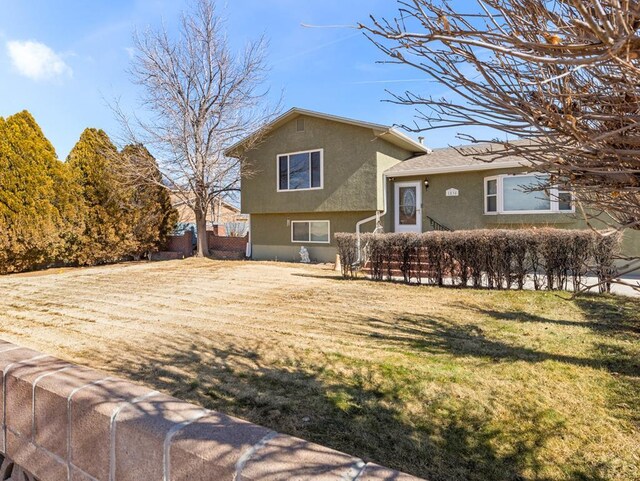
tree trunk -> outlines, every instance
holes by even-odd
[[[200,205],[196,205],[195,211],[196,221],[197,246],[196,257],[204,257],[209,255],[208,241],[207,237],[206,222],[206,210]]]

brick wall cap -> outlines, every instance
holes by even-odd
[[[323,446],[317,445],[301,439],[285,435],[277,435],[254,453],[248,461],[240,474],[242,481],[280,481],[286,479],[294,479],[298,481],[318,481],[328,479],[355,479],[365,465],[360,459]]]
[[[241,420],[188,403],[139,385],[95,371],[69,364],[53,357],[0,341],[0,366],[5,372],[0,400],[6,397],[7,423],[1,438],[0,450],[42,481],[69,479],[77,481],[135,481],[142,479],[169,481],[274,481],[321,481],[332,479],[350,481],[411,481],[419,479],[373,464],[366,464],[358,458]]]
[[[383,467],[374,463],[368,463],[356,481],[420,481],[420,478],[419,478],[403,473]]]

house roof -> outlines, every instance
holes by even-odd
[[[492,149],[497,155],[503,148],[501,144],[475,144],[463,146],[435,149],[429,153],[411,158],[393,166],[384,172],[388,176],[397,177],[443,173],[489,170],[500,168],[521,167],[531,166],[530,162],[521,157],[513,155],[507,155],[491,161],[486,161],[474,158],[474,154],[477,156],[486,149]],[[515,141],[519,143],[527,141]]]
[[[276,129],[299,116],[308,116],[357,126],[373,130],[376,136],[389,142],[410,152],[417,153],[428,153],[430,149],[394,128],[390,126],[346,118],[310,110],[298,108],[292,108],[265,126],[261,129],[262,133],[267,133]],[[232,157],[237,157],[242,146],[257,134],[256,131],[230,147],[225,151],[225,155]]]

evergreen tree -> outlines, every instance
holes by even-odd
[[[86,129],[69,155],[67,164],[59,161],[54,149],[30,114],[25,111],[4,119],[0,116],[0,274],[44,267],[56,264],[80,264],[89,265],[140,257],[146,253],[159,248],[176,222],[176,212],[172,207],[154,158],[143,146],[128,146],[120,154],[103,130]],[[137,182],[133,181],[128,167],[139,164]]]
[[[119,152],[104,131],[95,129],[86,129],[69,155],[67,163],[81,189],[84,202],[84,232],[75,254],[78,263],[87,265],[118,261],[127,258],[139,259],[147,253],[159,248],[175,225],[177,215],[172,207],[168,193],[161,183],[161,176],[155,160],[142,145],[131,145]],[[131,165],[138,167],[132,176]]]
[[[131,185],[130,200],[133,235],[136,242],[136,250],[133,254],[138,258],[151,251],[160,249],[177,222],[177,212],[172,206],[168,190],[162,186],[162,177],[155,159],[143,145],[128,145],[122,150],[121,154],[125,167],[121,171],[123,182]]]
[[[55,150],[29,112],[24,111],[4,119],[0,118],[0,272],[14,272],[66,261],[67,244],[78,233],[80,220],[77,208],[78,194],[64,164],[58,160]]]
[[[114,167],[120,162],[118,151],[104,131],[88,127],[82,134],[80,138],[68,156],[67,163],[73,174],[75,180],[80,187],[84,201],[84,231],[76,250],[75,255],[78,263],[88,265],[117,261],[126,257],[135,250],[135,241],[132,230],[131,210],[129,205],[130,195],[129,190],[120,181]]]

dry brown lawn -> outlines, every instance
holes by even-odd
[[[0,337],[86,365],[110,371],[212,409],[216,409],[371,460],[433,480],[640,480],[640,299],[589,296],[567,301],[552,293],[463,290],[344,280],[328,268],[270,263],[191,260],[131,264],[0,277]]]

